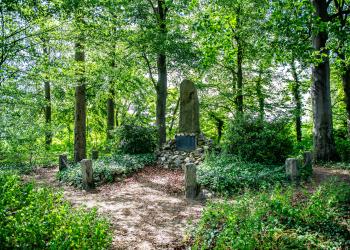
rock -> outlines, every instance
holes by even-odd
[[[185,79],[180,85],[180,112],[179,129],[179,133],[190,134],[192,133],[198,135],[200,134],[199,113],[199,102],[197,93],[197,89],[192,81]]]
[[[183,162],[179,159],[176,159],[174,162],[175,167],[181,167],[182,163]]]
[[[287,159],[286,160],[285,165],[287,178],[293,181],[297,181],[300,176],[300,172],[301,162],[299,159],[293,158],[289,158]]]

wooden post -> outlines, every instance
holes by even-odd
[[[63,155],[59,155],[59,171],[62,171],[68,168],[68,159],[66,154],[61,154]]]
[[[287,178],[291,180],[291,181],[295,181],[299,179],[300,175],[301,160],[294,158],[287,158],[285,164]]]
[[[91,156],[92,160],[97,160],[99,156],[99,151],[97,150],[92,150]]]
[[[199,192],[199,185],[197,184],[196,171],[196,166],[193,164],[186,164],[185,167],[185,194],[187,199],[196,199]]]
[[[88,190],[94,189],[95,187],[94,181],[93,178],[93,174],[92,161],[87,159],[83,159],[80,163],[81,167],[82,177],[82,183],[83,189]]]

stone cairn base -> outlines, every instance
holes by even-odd
[[[207,139],[202,135],[198,140],[197,146],[195,150],[189,152],[183,151],[178,151],[176,148],[176,143],[175,139],[169,141],[164,145],[160,151],[156,152],[157,156],[157,161],[158,165],[165,167],[163,168],[178,169],[180,168],[185,169],[185,165],[192,164],[197,165],[201,164],[204,160],[205,156],[205,152],[211,149],[212,145],[212,141]]]

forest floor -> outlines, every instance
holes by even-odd
[[[55,177],[58,170],[56,166],[55,168],[39,168],[30,176],[24,178],[28,180],[33,179],[40,184],[63,189],[64,197],[68,200],[75,206],[85,206],[89,208],[97,207],[98,211],[109,219],[112,225],[113,233],[113,249],[184,249],[183,242],[189,220],[194,222],[199,219],[203,205],[202,203],[189,201],[184,198],[184,194],[183,172],[179,170],[169,170],[157,167],[147,167],[130,177],[120,182],[108,184],[98,187],[93,192],[88,192],[69,186],[60,183]]]
[[[199,218],[205,204],[198,202],[192,202],[184,199],[184,193],[183,172],[180,170],[169,170],[157,167],[147,167],[122,181],[105,185],[98,187],[93,192],[88,192],[69,186],[60,183],[55,177],[58,170],[56,166],[53,168],[38,168],[32,175],[24,177],[27,180],[33,179],[40,184],[62,189],[65,197],[68,200],[75,206],[85,206],[89,208],[96,207],[100,213],[106,216],[111,221],[113,231],[113,249],[184,249],[183,241],[189,221],[196,222]],[[314,167],[313,183],[318,184],[332,177],[337,177],[345,181],[350,182],[350,170],[331,169],[319,167]]]

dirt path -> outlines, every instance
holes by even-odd
[[[111,221],[113,230],[113,249],[184,249],[182,241],[189,221],[197,221],[203,208],[203,204],[196,202],[189,202],[183,198],[183,172],[154,167],[146,167],[146,168],[121,182],[104,185],[91,192],[86,192],[60,183],[54,178],[58,168],[39,168],[34,174],[29,177],[44,185],[63,189],[65,198],[77,206],[85,206],[89,208],[95,207]],[[314,167],[313,181],[318,184],[330,178],[337,177],[345,181],[350,181],[350,171],[346,170],[329,169],[320,167]]]
[[[107,216],[111,222],[114,231],[113,244],[113,249],[183,249],[182,241],[189,221],[193,220],[195,221],[199,218],[203,205],[198,202],[189,202],[183,198],[183,175],[182,171],[175,171],[152,167],[147,167],[140,172],[121,182],[104,185],[98,188],[93,192],[87,192],[63,185],[54,179],[58,168],[44,169],[39,169],[30,177],[42,184],[62,188],[64,191],[64,197],[75,205],[82,205],[90,208],[97,207],[99,212]]]

